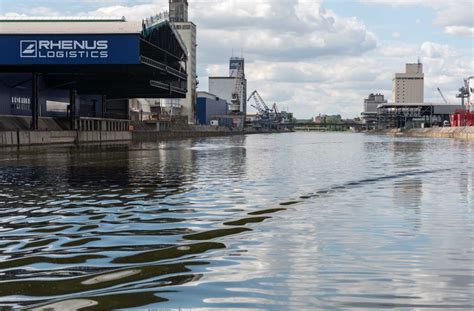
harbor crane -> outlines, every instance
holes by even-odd
[[[472,82],[474,86],[474,76],[472,77],[471,77],[464,79],[464,86],[459,89],[459,93],[455,96],[458,98],[461,98],[463,108],[464,107],[467,107],[466,106],[465,102],[467,98],[467,105],[469,105],[470,101],[471,94],[474,94],[474,90],[469,88],[471,87],[468,85]]]
[[[252,92],[247,101],[249,102],[252,98],[254,100],[255,104],[256,105],[250,105],[253,107],[262,115],[269,114],[270,112],[270,110],[263,99],[260,95],[257,90],[256,90]]]
[[[257,122],[256,126],[260,127],[275,128],[279,128],[281,124],[289,122],[281,122],[287,120],[287,116],[283,117],[283,114],[279,110],[276,103],[273,104],[271,108],[267,105],[257,90],[254,90],[251,94],[247,101],[250,102],[253,98],[254,104],[250,105],[257,110],[259,115],[259,119]]]
[[[449,104],[449,103],[439,87],[437,89],[443,100],[448,106]]]
[[[257,90],[256,90],[252,92],[247,101],[249,102],[253,99],[254,103],[252,107],[256,109],[259,115],[259,120],[255,126],[258,127],[270,127],[271,125],[270,114],[270,110],[260,95]]]
[[[241,112],[240,109],[243,100],[241,97],[242,92],[243,88],[243,70],[241,64],[239,63],[238,65],[234,89],[231,95],[231,103],[229,109],[231,112],[236,113]]]

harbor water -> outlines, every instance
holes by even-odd
[[[427,310],[474,309],[474,143],[447,139],[403,138],[342,133],[296,133],[224,137],[121,145],[66,147],[62,146],[30,147],[0,150],[0,309],[23,307],[62,310],[146,309],[330,310],[365,309]]]

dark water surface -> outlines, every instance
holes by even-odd
[[[391,309],[403,310],[454,309],[468,310],[474,308],[474,144],[452,140],[395,138],[346,134],[292,133],[275,135],[260,135],[99,147],[46,147],[0,150],[0,307],[52,308],[57,310],[132,309],[173,309],[177,308],[220,309],[302,310]]]

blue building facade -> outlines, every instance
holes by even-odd
[[[25,116],[32,116],[31,106],[32,98],[32,79],[31,74],[23,73],[0,73],[0,115]],[[38,101],[39,107],[39,115],[42,117],[66,117],[68,114],[68,108],[70,100],[70,95],[69,90],[48,88],[40,77],[39,81],[40,89]],[[76,110],[80,112],[79,116],[86,117],[103,117],[102,113],[104,104],[102,96],[98,95],[78,94],[76,98]],[[126,118],[127,114],[122,117]]]
[[[142,22],[142,27],[137,23],[120,20],[104,19],[96,20],[69,18],[56,20],[32,19],[0,19],[0,115],[31,117],[30,130],[39,130],[39,119],[43,117],[64,118],[70,119],[68,130],[80,130],[81,118],[129,119],[129,98],[185,98],[187,90],[186,49],[168,20],[154,17]]]
[[[206,92],[198,92],[197,102],[196,106],[197,116],[198,123],[202,125],[210,125],[212,120],[216,120],[219,122],[219,126],[229,126],[233,123],[228,119],[226,117],[229,111],[228,106],[227,100],[221,99],[214,95]]]

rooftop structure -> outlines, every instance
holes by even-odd
[[[60,17],[56,16],[48,17],[42,17],[20,16],[13,16],[11,17],[4,17],[0,18],[0,22],[19,22],[17,21],[26,22],[88,22],[92,21],[109,22],[115,22],[126,21],[126,17],[115,17],[93,16],[64,16]]]
[[[241,76],[242,74],[245,78],[245,59],[241,57],[231,57],[229,61],[229,76],[232,77],[237,77],[237,76],[239,73],[239,66],[241,71]]]
[[[169,0],[169,4],[170,20],[172,22],[188,22],[188,1],[186,0]]]

